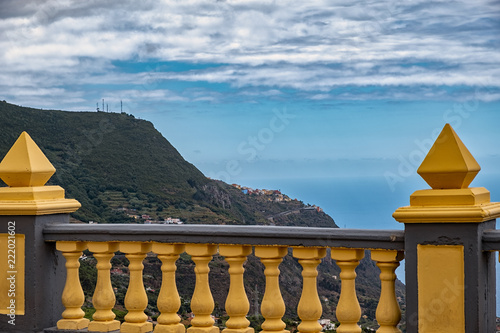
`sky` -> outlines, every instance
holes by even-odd
[[[437,1],[424,0],[328,1],[191,0],[173,1],[149,0],[0,0],[0,99],[15,104],[43,109],[124,112],[149,121],[173,144],[184,157],[209,177],[260,188],[280,188],[305,202],[322,205],[341,227],[401,229],[402,225],[390,218],[394,209],[407,204],[412,191],[429,187],[416,175],[416,170],[444,125],[449,122],[483,168],[471,186],[486,186],[491,192],[492,201],[500,201],[500,12],[499,0]]]
[[[77,111],[104,111],[129,113],[152,122],[188,161],[196,165],[205,175],[232,183],[265,187],[280,180],[378,177],[385,191],[394,192],[414,186],[427,187],[416,175],[417,168],[445,123],[450,123],[483,168],[480,175],[498,174],[500,169],[500,65],[500,1],[388,1],[259,1],[255,0],[213,1],[1,0],[0,9],[0,98],[15,104],[38,108]]]

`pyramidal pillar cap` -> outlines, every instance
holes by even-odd
[[[64,189],[59,186],[45,186],[46,182],[49,180],[56,170],[41,150],[27,133],[23,132],[16,141],[0,163],[0,177],[9,187],[0,187],[0,215],[42,215],[62,213],[70,213],[76,211],[81,205],[76,199],[64,199]]]
[[[434,189],[458,189],[467,188],[481,169],[477,162],[450,125],[446,124],[417,171],[417,173]]]
[[[430,185],[432,189],[415,191],[410,197],[410,206],[398,208],[392,216],[398,221],[405,223],[438,223],[483,222],[500,217],[500,203],[490,203],[490,193],[485,187],[472,188],[468,187],[481,169],[478,163],[450,125],[446,124],[417,171],[420,176]]]

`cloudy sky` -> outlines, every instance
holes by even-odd
[[[151,121],[186,159],[198,166],[206,175],[232,182],[284,178],[373,176],[383,179],[393,192],[415,174],[415,170],[444,124],[451,123],[483,168],[483,173],[494,173],[499,171],[500,115],[500,1],[459,1],[408,0],[404,1],[261,1],[255,0],[215,1],[0,0],[0,98],[12,103],[39,108],[90,111],[99,107],[114,112],[123,111]]]

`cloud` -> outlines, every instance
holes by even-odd
[[[304,2],[300,1],[219,1],[215,2],[189,1],[78,1],[74,0],[16,1],[3,1],[0,17],[0,69],[4,87],[8,88],[4,94],[10,98],[21,95],[14,93],[17,87],[35,86],[50,95],[51,89],[81,89],[80,96],[86,95],[84,85],[121,85],[122,95],[137,85],[157,93],[158,87],[147,82],[154,81],[156,85],[166,81],[225,83],[236,89],[255,87],[260,88],[264,95],[284,89],[315,92],[307,95],[313,100],[326,99],[331,91],[343,86],[377,86],[392,89],[421,86],[477,87],[486,85],[496,89],[500,88],[500,51],[500,8],[494,1],[433,1],[423,0],[408,2],[393,1],[363,2],[338,1],[333,4],[327,1]],[[154,62],[207,63],[207,68],[172,71],[161,69],[135,73],[125,72],[112,64],[118,60],[128,62],[149,62],[154,67]],[[485,95],[485,100],[498,100],[500,90]],[[192,99],[216,101],[223,97],[207,95]],[[167,94],[151,98],[171,98]],[[178,101],[191,97],[181,96]],[[398,96],[411,94],[406,91]]]

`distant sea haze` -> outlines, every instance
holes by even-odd
[[[287,195],[292,199],[296,198],[306,203],[319,206],[334,219],[337,225],[341,228],[372,229],[403,229],[404,225],[394,220],[392,214],[397,208],[409,205],[410,195],[417,190],[431,188],[418,176],[409,178],[404,182],[398,183],[394,191],[383,176],[378,177],[364,177],[328,178],[324,179],[316,178],[272,179],[256,179],[240,180],[241,184],[253,188],[281,190],[282,193]],[[491,192],[491,201],[500,201],[500,174],[486,175],[479,173],[470,187],[485,187]]]
[[[410,178],[396,187],[393,192],[384,177],[336,178],[320,179],[316,178],[302,179],[281,179],[249,180],[243,184],[255,188],[279,189],[285,194],[308,203],[318,205],[335,220],[336,224],[341,228],[380,229],[404,229],[404,225],[394,220],[392,213],[399,207],[409,205],[409,198],[412,193],[417,190],[430,188],[425,182],[418,177]],[[484,174],[480,172],[470,187],[485,187],[491,192],[491,202],[500,202],[500,174]],[[396,272],[399,279],[404,283],[405,279],[405,264],[403,260]],[[500,288],[497,288],[497,316],[500,316]],[[496,275],[497,286],[500,286],[500,265],[497,264]],[[497,229],[500,229],[499,223],[497,219]]]

